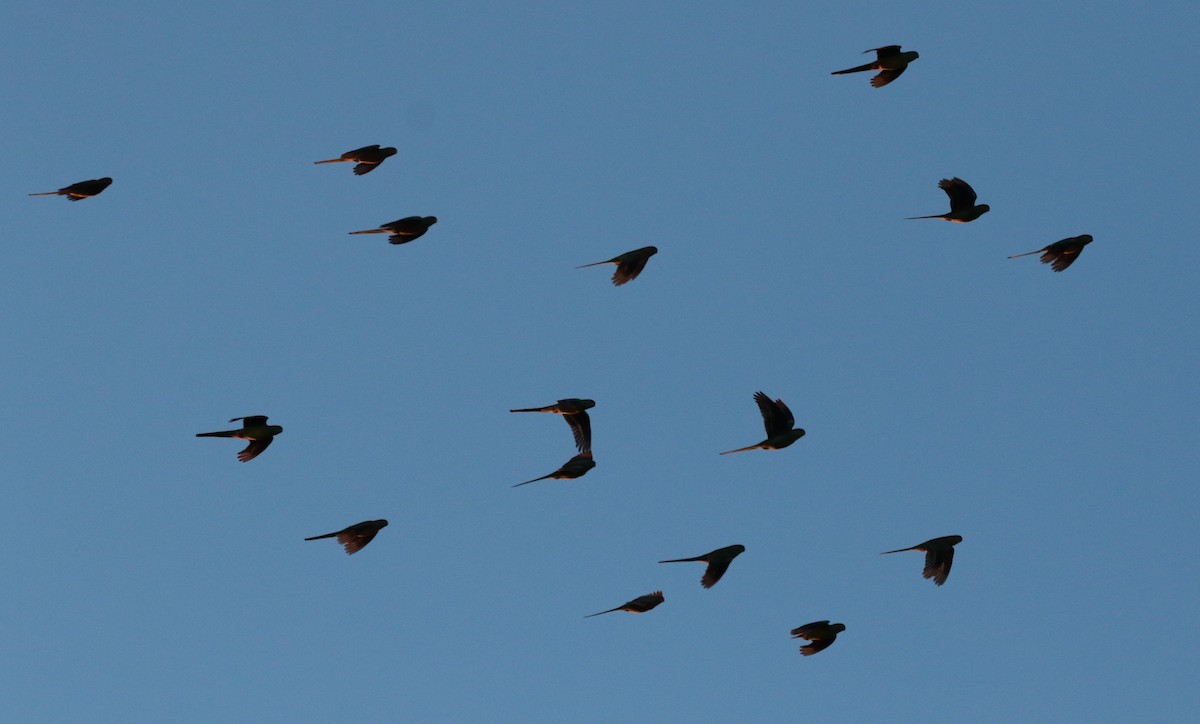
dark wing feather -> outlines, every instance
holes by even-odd
[[[380,164],[377,162],[360,162],[355,165],[352,172],[356,175],[363,175],[375,169]]]
[[[237,454],[237,458],[242,462],[246,462],[253,459],[263,452],[270,445],[274,438],[272,437],[267,437],[250,441],[247,447]]]
[[[229,422],[234,422],[239,420],[243,421],[243,427],[249,427],[263,425],[267,425],[268,416],[262,415],[253,415],[251,416],[236,417],[229,420]]]
[[[793,430],[795,423],[794,416],[789,407],[780,399],[776,399],[775,404],[777,411],[777,418],[781,433]]]
[[[944,584],[948,577],[951,568],[954,555],[954,547],[946,547],[948,548],[931,550],[926,553],[925,566],[923,573],[924,578],[933,580],[936,585],[940,586]]]
[[[877,59],[881,60],[887,57],[899,55],[901,51],[901,45],[890,45],[873,49],[877,54]],[[871,52],[869,49],[864,52]]]
[[[828,631],[830,620],[823,620],[810,623],[796,628],[791,631],[792,637],[809,639],[811,643],[800,648],[802,655],[807,656],[814,654],[826,648],[833,643],[837,635],[837,631]],[[814,639],[814,635],[821,637]]]
[[[1078,256],[1081,249],[1066,249],[1061,251],[1055,250],[1048,250],[1041,256],[1041,262],[1051,264],[1053,271],[1060,272],[1070,266]]]
[[[781,435],[793,429],[794,425],[794,417],[787,405],[780,399],[772,401],[764,392],[760,391],[755,394],[754,399],[758,405],[764,421],[764,425],[768,439]]]
[[[710,588],[718,582],[729,568],[731,560],[713,561],[709,563],[701,580],[701,585],[706,589]]]
[[[807,645],[800,647],[800,651],[803,656],[809,656],[819,652],[829,647],[836,639],[836,633],[826,638],[813,640]]]
[[[969,209],[975,206],[978,195],[968,183],[956,177],[952,179],[943,179],[938,186],[945,191],[949,198],[952,212]]]
[[[822,620],[809,623],[796,628],[791,631],[791,636],[794,638],[808,638],[808,634],[817,629],[821,629],[829,625],[830,621],[828,620]]]
[[[871,79],[870,83],[871,87],[880,88],[890,83],[903,74],[907,67],[907,65],[894,69],[887,69],[882,71]]]
[[[612,278],[612,283],[616,286],[620,286],[636,278],[640,274],[647,264],[650,256],[646,255],[619,262]]]
[[[591,451],[591,434],[590,419],[586,411],[581,411],[576,413],[563,415],[572,432],[577,448],[580,453]]]
[[[768,439],[775,436],[775,421],[777,412],[774,404],[766,394],[761,391],[757,391],[754,396],[754,399],[759,408],[763,420],[766,433]]]
[[[373,540],[379,530],[378,528],[352,526],[354,530],[348,529],[337,534],[338,542],[342,544],[347,554],[352,555],[360,550]]]

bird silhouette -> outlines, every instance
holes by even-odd
[[[775,450],[787,447],[797,440],[805,435],[805,430],[800,428],[794,428],[794,417],[787,405],[779,398],[773,402],[763,391],[755,392],[754,398],[759,407],[764,422],[767,438],[761,442],[753,445],[721,453],[721,455],[758,449],[764,449]]]
[[[404,244],[418,238],[426,233],[433,224],[437,223],[437,218],[433,216],[422,217],[418,216],[411,216],[383,224],[379,228],[349,232],[351,235],[362,234],[390,233],[389,242],[394,245]]]
[[[875,61],[852,68],[831,72],[835,75],[877,70],[882,71],[870,80],[871,86],[877,88],[887,85],[904,73],[910,63],[918,58],[919,54],[915,51],[901,52],[901,45],[890,45],[864,51],[864,53],[876,52],[877,56]]]
[[[388,521],[384,519],[361,522],[350,526],[342,530],[331,533],[305,538],[304,540],[309,541],[336,537],[338,542],[342,544],[347,554],[351,555],[357,552],[369,544],[380,530],[388,525]]]
[[[240,420],[244,421],[242,429],[195,434],[199,437],[216,437],[235,438],[250,441],[248,446],[236,455],[241,462],[246,462],[258,456],[270,445],[274,437],[282,432],[283,428],[278,425],[267,425],[268,416],[256,415],[255,416],[235,417],[228,421],[232,422]]]
[[[397,153],[397,149],[393,147],[382,148],[377,144],[346,152],[338,158],[313,162],[319,164],[345,162],[353,162],[357,164],[353,169],[354,175],[363,175],[373,170],[389,157]]]
[[[643,613],[648,611],[663,603],[665,599],[661,591],[658,591],[653,593],[640,596],[617,607],[607,610],[585,616],[585,618],[596,616],[617,611],[624,611],[634,613]]]
[[[52,192],[47,192],[28,194],[32,196],[64,195],[71,201],[76,201],[98,195],[112,183],[112,178],[105,177],[103,178],[83,181],[75,183]]]
[[[743,545],[737,544],[724,547],[696,557],[658,561],[662,563],[685,562],[704,562],[708,564],[700,584],[707,589],[712,587],[721,579],[734,559],[746,550]]]
[[[1085,234],[1080,236],[1068,238],[1053,243],[1041,249],[1026,253],[1009,256],[1010,259],[1041,253],[1041,262],[1052,266],[1053,272],[1060,272],[1070,266],[1081,253],[1084,247],[1093,241],[1093,236]]]
[[[612,284],[620,286],[638,277],[646,265],[650,257],[657,253],[658,249],[654,246],[648,246],[639,249],[623,253],[609,260],[577,266],[576,269],[607,264],[616,264],[617,268],[612,277]]]
[[[951,535],[928,540],[913,547],[884,552],[881,554],[888,554],[915,550],[926,552],[923,578],[932,579],[937,586],[941,586],[946,582],[953,562],[954,552],[954,546],[964,539],[959,535]]]
[[[958,223],[965,223],[975,220],[991,209],[988,204],[976,205],[977,194],[968,183],[956,177],[951,179],[942,179],[938,185],[949,197],[951,209],[949,213],[938,215],[911,217],[906,217],[906,220],[919,219],[941,219]]]
[[[510,412],[539,412],[561,414],[570,428],[579,452],[589,452],[591,448],[591,433],[590,418],[585,410],[595,407],[595,402],[590,399],[567,398],[559,400],[554,404],[543,407],[533,408],[511,409]]]
[[[836,640],[837,634],[846,630],[846,625],[839,623],[831,624],[829,620],[812,622],[796,628],[791,631],[792,638],[803,638],[812,642],[799,648],[803,656],[809,656],[819,652],[830,646]]]
[[[517,484],[511,487],[518,487],[542,480],[549,479],[575,479],[581,477],[597,465],[592,458],[592,453],[588,451],[575,456],[565,463],[557,470],[547,475]]]

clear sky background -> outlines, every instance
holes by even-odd
[[[1197,428],[1197,226],[1195,45],[1200,13],[1192,3],[737,3],[214,3],[10,3],[1,10],[4,170],[0,382],[6,407],[0,714],[8,721],[843,721],[1195,721],[1200,714]],[[509,487],[558,468],[574,451],[562,419],[507,410],[590,396],[597,467],[582,479]],[[784,451],[717,454],[763,438],[754,391],[786,400],[809,435]],[[243,442],[193,437],[256,413],[286,430],[258,460],[237,462]],[[896,83],[873,90],[868,75],[829,75],[871,59],[862,50],[895,42],[921,56]],[[902,219],[948,210],[938,179],[962,176],[993,211],[970,225]],[[944,588],[921,579],[922,554],[877,554],[955,532],[965,537]],[[406,247],[347,233],[410,215],[437,215],[439,224]],[[1087,232],[1096,240],[1065,273],[1014,254]],[[636,281],[615,289],[609,267],[573,268],[651,243],[661,250]],[[714,589],[699,587],[703,564],[657,564],[736,543],[748,548]],[[307,537],[377,517],[392,523],[358,555]],[[802,659],[789,629],[826,617],[848,626],[830,650]],[[373,142],[400,149],[369,176],[314,162]],[[101,196],[79,202],[25,196],[104,175],[116,180]],[[661,588],[667,601],[650,613],[582,617]]]

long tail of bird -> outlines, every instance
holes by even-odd
[[[308,537],[303,540],[308,541],[329,538],[337,536],[339,533],[335,531],[334,533],[326,534],[312,537]]]
[[[49,192],[33,193],[27,195],[33,196],[54,195],[56,195],[60,192],[54,191],[56,192]]]
[[[530,483],[539,481],[551,478],[554,474],[549,474],[544,476],[527,481],[511,486],[512,487],[519,487]]]
[[[908,551],[919,550],[917,547],[908,547],[910,548],[899,549],[890,551],[883,552],[880,554],[889,554]]]
[[[1010,259],[1015,258],[1041,253],[1045,251],[1044,249],[1039,249],[1031,252],[1014,255],[1006,257]]]
[[[216,432],[200,433],[196,434],[197,437],[221,437],[230,438],[235,436],[240,431],[220,431]]]
[[[332,159],[313,162],[315,164],[321,164],[339,162],[344,162],[350,159],[339,158],[335,158],[337,159]]]
[[[720,453],[722,455],[723,455],[759,449],[759,445],[750,446],[741,448]]]
[[[391,233],[389,229],[378,228],[378,229],[361,230],[359,231],[349,232],[350,235],[359,234],[389,233]]]
[[[937,215],[924,216],[912,217],[905,217],[904,221],[905,220],[924,219],[941,219],[945,217],[944,213]]]
[[[604,261],[588,264],[578,266],[575,268],[583,268],[600,265],[615,263],[618,263],[614,260],[607,260]]]
[[[833,75],[844,74],[874,70],[876,69],[874,62],[848,69],[832,72]]]

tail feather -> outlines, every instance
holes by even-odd
[[[905,220],[924,219],[941,219],[946,217],[943,213],[938,215],[923,216],[913,217],[905,217],[904,221]]]
[[[230,438],[235,436],[238,431],[220,431],[216,432],[212,432],[195,434],[198,437],[221,437]]]
[[[521,483],[511,486],[512,487],[518,487],[535,482],[551,478],[554,474],[550,474]]]
[[[326,534],[312,537],[308,537],[303,540],[308,541],[329,538],[337,536],[339,533],[335,531],[334,533]]]
[[[391,233],[389,229],[377,228],[379,229],[362,230],[348,233],[352,235],[359,234]]]
[[[890,551],[883,552],[880,554],[889,554],[917,550],[919,549],[916,547],[908,547],[910,548],[899,549]]]
[[[577,266],[576,268],[583,268],[606,264],[617,263],[611,260],[606,260],[608,261],[603,261],[594,263]]]
[[[723,455],[759,449],[759,445],[750,446],[741,448],[720,453],[722,455]]]
[[[869,63],[863,65],[848,69],[832,72],[833,75],[844,74],[874,70],[876,69],[876,63]]]
[[[1031,255],[1037,254],[1041,253],[1045,251],[1045,249],[1039,249],[1031,252],[1014,255],[1006,257],[1010,259]]]
[[[27,195],[33,196],[56,195],[60,192],[56,191],[54,192],[50,192],[32,193]]]
[[[705,562],[705,557],[692,557],[694,558],[675,559],[659,561],[659,563],[684,562]]]
[[[333,159],[325,160],[314,162],[314,164],[321,164],[339,162],[345,162],[349,159],[337,158]]]

